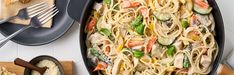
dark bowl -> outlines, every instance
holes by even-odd
[[[64,70],[61,64],[56,58],[49,56],[45,55],[41,55],[41,56],[36,57],[32,59],[29,63],[33,64],[34,65],[35,65],[41,61],[44,60],[48,60],[52,61],[58,66],[60,73],[60,75],[64,75]],[[31,75],[31,71],[33,70],[25,68],[24,73],[24,75]]]

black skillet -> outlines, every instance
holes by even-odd
[[[97,74],[92,72],[92,71],[94,68],[93,64],[90,61],[87,57],[87,52],[86,54],[87,48],[85,44],[86,36],[86,35],[84,31],[86,23],[87,20],[91,12],[93,4],[94,4],[94,0],[85,0],[80,1],[76,0],[71,0],[71,1],[68,7],[68,12],[71,17],[80,23],[81,27],[80,25],[80,45],[83,59],[87,69],[88,70],[90,74]],[[217,56],[213,65],[213,69],[212,70],[209,74],[209,75],[213,75],[215,74],[219,64],[217,64],[221,61],[222,53],[223,55],[225,35],[224,32],[224,26],[222,17],[219,9],[215,1],[216,0],[208,0],[209,4],[213,7],[213,11],[212,12],[215,20],[216,26],[216,36],[215,38],[217,42],[219,47],[219,51]],[[83,6],[82,10],[82,14],[81,11],[81,9],[75,8],[80,6]],[[86,1],[86,3],[84,2]]]
[[[74,21],[73,19],[68,16],[67,11],[67,7],[69,3],[69,0],[55,0],[55,4],[58,9],[59,9],[59,13],[53,18],[53,24],[52,28],[31,28],[21,33],[15,37],[11,39],[12,41],[17,43],[19,44],[31,46],[35,46],[40,45],[47,44],[57,39],[63,35],[72,25]],[[1,33],[5,36],[7,36],[13,33],[23,27],[22,25],[18,25],[10,23],[5,23],[0,25],[0,33]]]

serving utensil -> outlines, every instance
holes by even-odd
[[[43,13],[41,12],[45,12],[45,9],[49,7],[47,4],[48,3],[42,2],[28,7],[26,8],[24,8],[20,10],[19,11],[16,16],[9,17],[4,19],[0,20],[0,24],[4,23],[8,21],[17,17],[17,18],[22,19],[29,19],[36,16],[37,15]]]
[[[0,41],[0,48],[4,45],[12,38],[24,31],[30,28],[39,28],[40,27],[48,21],[53,17],[59,12],[57,8],[53,5],[53,6],[50,7],[45,10],[42,11],[46,11],[41,13],[43,14],[40,14],[32,18],[31,17],[30,25],[26,26],[22,28],[10,35]]]
[[[31,63],[28,62],[22,59],[18,58],[17,57],[14,61],[14,64],[27,68],[37,71],[42,75],[44,74],[44,73],[47,69],[47,67],[45,67],[41,68],[31,64]]]

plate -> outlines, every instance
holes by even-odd
[[[74,20],[68,16],[67,9],[68,4],[70,0],[55,0],[55,4],[57,8],[58,8],[60,12],[53,18],[53,23],[52,28],[32,28],[28,29],[25,31],[19,34],[13,38],[11,40],[16,43],[23,45],[31,46],[35,46],[47,44],[54,41],[63,35],[73,24]],[[23,27],[25,26],[10,23],[6,22],[8,23],[1,24],[0,27],[0,33],[4,35],[5,36],[7,36],[13,33]]]

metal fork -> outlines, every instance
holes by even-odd
[[[9,40],[17,35],[22,32],[25,31],[25,30],[33,27],[34,28],[39,28],[40,27],[47,22],[59,12],[59,11],[54,5],[51,7],[46,9],[44,13],[43,11],[43,14],[40,14],[36,16],[31,18],[30,25],[26,26],[22,28],[10,35],[0,41],[0,48],[8,42]]]
[[[29,19],[45,11],[42,10],[45,10],[47,7],[48,9],[48,7],[47,3],[43,2],[36,4],[32,6],[30,6],[26,8],[24,8],[20,10],[19,11],[17,14],[17,15],[10,17],[0,20],[0,24],[4,23],[8,21],[17,17],[17,18],[22,19]]]

